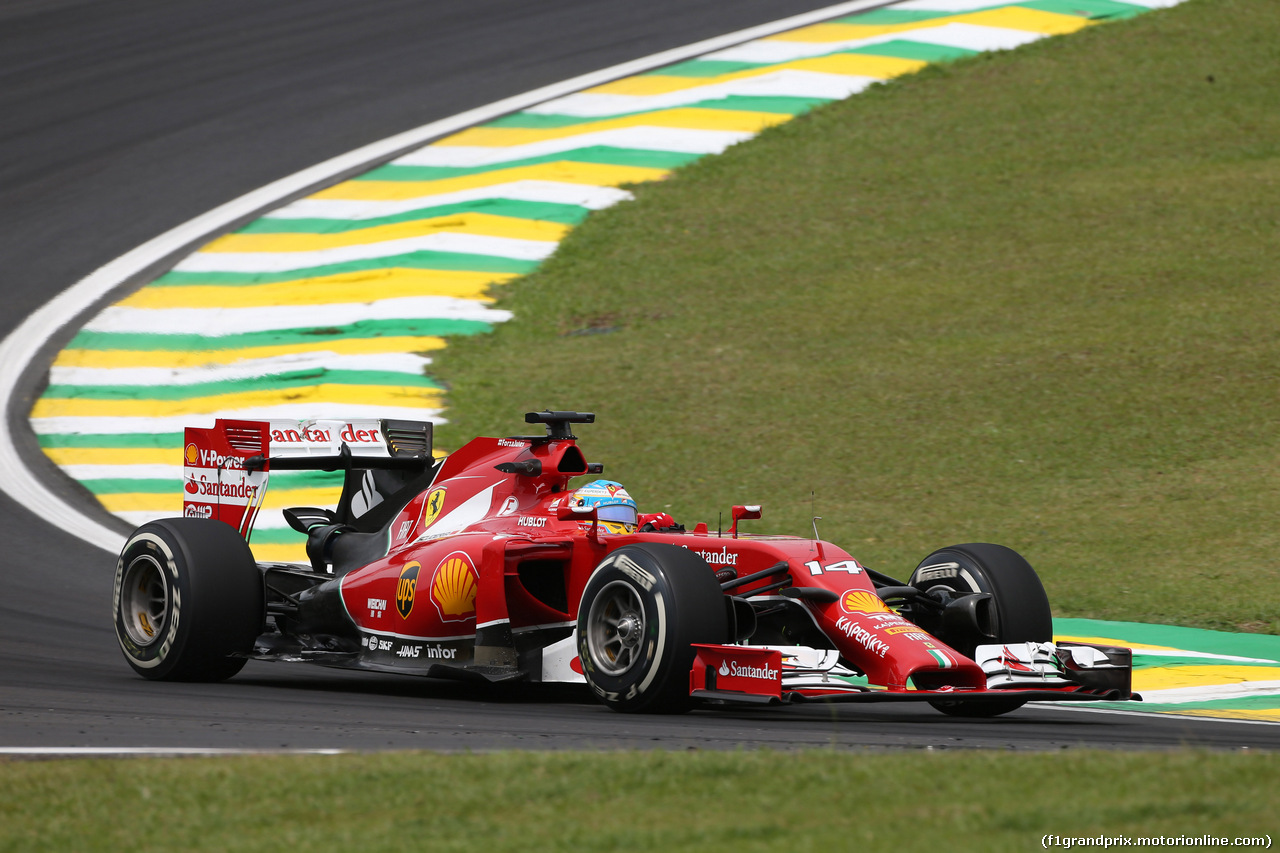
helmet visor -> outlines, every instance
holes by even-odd
[[[637,510],[635,506],[624,504],[612,504],[597,507],[597,516],[600,521],[616,522],[634,527],[637,523]]]

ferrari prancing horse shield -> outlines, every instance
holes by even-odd
[[[431,491],[424,502],[420,524],[420,529],[427,529],[438,518],[445,502],[446,490],[443,486]]]

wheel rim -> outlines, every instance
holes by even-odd
[[[169,589],[165,573],[153,556],[143,554],[131,561],[123,578],[120,605],[120,619],[129,638],[140,647],[146,647],[158,641],[163,634],[168,615]]]
[[[607,675],[618,676],[630,669],[639,659],[646,623],[642,602],[633,587],[624,581],[613,581],[604,587],[592,602],[587,621],[587,643],[592,662]]]
[[[992,588],[984,588],[984,583],[978,579],[985,579],[980,568],[972,565],[966,557],[949,552],[944,559],[950,559],[961,571],[962,575],[946,580],[938,580],[925,586],[914,585],[926,590],[943,589],[957,595],[979,593],[993,593]],[[992,628],[999,634],[1001,617],[998,599],[993,595],[991,614]],[[910,580],[915,581],[915,572]],[[923,565],[915,570],[919,573]],[[990,585],[987,580],[985,585]]]

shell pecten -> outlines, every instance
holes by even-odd
[[[431,597],[444,620],[462,620],[474,614],[477,588],[477,578],[476,571],[465,554],[457,552],[445,558],[437,568],[432,584]]]

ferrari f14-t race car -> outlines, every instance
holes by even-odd
[[[149,679],[214,681],[230,678],[250,659],[311,662],[334,667],[494,682],[584,682],[607,706],[624,712],[680,712],[699,704],[924,701],[951,715],[992,717],[1034,701],[1132,699],[1130,649],[1054,642],[1047,596],[1031,565],[1009,548],[990,544],[961,544],[930,553],[903,582],[866,567],[836,545],[816,539],[743,533],[740,522],[761,517],[759,506],[734,506],[729,530],[685,529],[666,514],[640,514],[622,485],[601,479],[574,488],[572,480],[602,473],[602,464],[588,462],[570,429],[595,420],[588,412],[527,413],[525,421],[545,425],[545,434],[475,439],[441,460],[433,459],[430,423],[387,420],[280,422],[229,421],[186,430],[184,517],[145,523],[130,536],[119,559],[113,593],[114,627],[128,664]],[[282,511],[289,524],[305,536],[309,563],[256,562],[247,543],[273,470],[345,471],[344,487],[336,509],[298,507]]]

